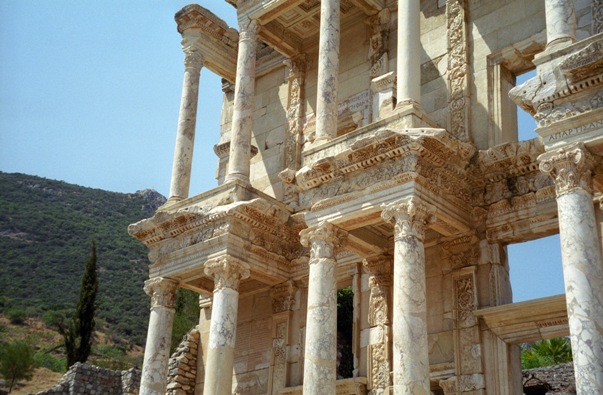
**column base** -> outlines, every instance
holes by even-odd
[[[434,128],[438,127],[424,112],[420,104],[412,99],[406,99],[397,102],[394,111],[397,115],[403,118],[402,126],[405,128],[418,128],[423,127]]]

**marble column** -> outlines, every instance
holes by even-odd
[[[238,288],[240,280],[250,276],[249,265],[228,256],[224,256],[207,262],[204,270],[206,275],[212,276],[214,280],[214,286],[210,328],[205,366],[204,393],[215,395],[230,395],[232,391],[232,382],[238,307]]]
[[[166,392],[168,369],[174,312],[173,303],[178,283],[172,279],[158,277],[147,280],[144,286],[144,290],[151,298],[151,310],[143,363],[141,378],[140,395],[164,395]]]
[[[319,43],[318,66],[317,96],[316,109],[316,134],[314,142],[318,144],[323,141],[336,137],[337,133],[338,109],[338,84],[339,62],[340,27],[340,0],[321,0],[321,6],[320,33]]]
[[[398,0],[398,28],[397,59],[397,101],[398,105],[405,105],[409,103],[420,103],[420,61],[421,57],[420,44],[420,0]]]
[[[545,0],[546,29],[547,33],[547,48],[563,43],[571,44],[576,41],[576,23],[575,4],[574,0]]]
[[[190,30],[186,30],[183,34],[182,47],[186,57],[184,61],[185,69],[175,148],[169,198],[170,202],[178,201],[187,198],[189,193],[197,113],[200,72],[204,61],[203,56],[196,46],[196,38],[189,37]]]
[[[336,255],[341,245],[345,240],[345,234],[342,230],[327,222],[322,222],[319,226],[303,230],[300,234],[301,242],[304,246],[311,248],[309,268],[307,314],[304,363],[303,394],[322,395],[331,395],[336,393],[337,325],[337,293],[336,270]]]
[[[228,171],[224,182],[239,180],[247,184],[250,184],[250,171],[251,147],[255,90],[257,36],[260,28],[257,20],[247,19],[240,23],[240,30],[234,98],[229,160]]]
[[[551,175],[555,181],[557,198],[560,240],[568,316],[577,394],[582,395],[603,393],[603,265],[594,210],[592,186],[592,172],[596,162],[581,142],[558,150],[545,153],[539,157],[541,171]]]
[[[430,395],[430,390],[427,327],[426,304],[426,281],[424,241],[425,227],[435,219],[435,208],[423,202],[418,197],[408,197],[383,207],[382,216],[384,220],[394,222],[394,249],[393,304],[393,394]]]

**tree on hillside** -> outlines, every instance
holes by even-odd
[[[82,277],[79,300],[74,314],[69,322],[65,323],[58,321],[57,324],[59,331],[63,337],[67,356],[67,368],[77,362],[85,362],[90,354],[95,326],[95,322],[94,317],[96,309],[96,298],[98,290],[97,265],[96,245],[94,241],[91,248],[91,256],[86,264],[85,271]]]
[[[548,339],[523,345],[521,354],[522,366],[523,369],[528,369],[546,366],[550,366],[572,361],[572,357],[571,344],[568,338],[562,337],[558,338]]]
[[[24,379],[29,380],[32,378],[35,365],[34,356],[34,352],[30,345],[24,341],[17,341],[1,345],[0,350],[0,374],[10,383],[8,392],[10,393],[16,381]]]

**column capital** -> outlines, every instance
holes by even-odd
[[[200,51],[189,48],[183,50],[185,54],[185,57],[184,61],[185,69],[193,69],[199,72],[204,64],[204,57]]]
[[[291,310],[291,309],[295,303],[295,299],[294,296],[297,289],[292,280],[290,280],[283,283],[276,285],[270,289],[270,293],[272,300],[272,310],[274,314],[283,312]]]
[[[151,308],[158,307],[160,306],[172,309],[176,291],[178,286],[178,282],[168,278],[156,277],[145,281],[144,288],[145,293],[151,297]]]
[[[250,277],[250,272],[248,264],[232,257],[228,256],[223,256],[206,262],[204,271],[206,275],[213,277],[214,281],[214,293],[223,288],[229,288],[237,292],[240,280]]]
[[[347,232],[326,221],[322,221],[318,226],[305,229],[300,232],[300,241],[303,246],[311,248],[311,255],[315,258],[335,258],[335,257],[347,239]]]
[[[585,147],[583,143],[578,143],[557,150],[544,153],[538,157],[540,171],[551,176],[552,176],[555,182],[557,196],[560,196],[577,188],[583,189],[589,193],[592,193],[592,172],[595,166],[596,162],[593,156]]]
[[[250,40],[255,40],[260,30],[261,26],[257,20],[245,17],[245,18],[239,20],[240,33],[239,36],[239,41]]]
[[[416,196],[411,196],[399,200],[388,205],[382,205],[382,219],[387,222],[394,220],[394,238],[398,239],[405,236],[413,236],[423,240],[426,225],[435,221],[435,207],[424,202]]]

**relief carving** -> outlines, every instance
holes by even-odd
[[[382,219],[387,222],[394,220],[394,237],[397,239],[407,236],[413,236],[421,240],[425,239],[424,238],[425,227],[429,224],[435,221],[435,207],[422,202],[419,198],[413,196],[398,201],[382,207]]]
[[[551,175],[555,181],[557,197],[569,192],[576,188],[581,188],[592,194],[592,173],[595,164],[595,160],[588,150],[585,148],[583,143],[578,143],[561,149],[543,154],[539,157],[540,163],[540,169],[543,173]]]
[[[368,57],[371,63],[370,76],[373,78],[386,73],[388,71],[389,55],[389,37],[390,31],[389,27],[390,21],[390,10],[385,8],[377,14],[368,18],[367,22],[370,28],[369,51]]]
[[[459,327],[468,327],[476,324],[473,312],[477,307],[474,281],[472,276],[458,278],[455,282],[456,305],[457,315],[457,320]]]
[[[174,280],[167,278],[156,277],[145,281],[144,288],[145,293],[151,297],[151,308],[158,307],[164,307],[172,309],[176,291],[178,286],[178,282]]]
[[[294,296],[297,289],[291,280],[286,282],[275,286],[271,289],[272,305],[272,310],[273,314],[275,314],[287,311],[291,309],[295,302]]]
[[[240,280],[250,277],[249,265],[246,263],[229,256],[224,256],[208,261],[205,265],[204,273],[214,279],[214,293],[224,288],[229,288],[237,292]]]

